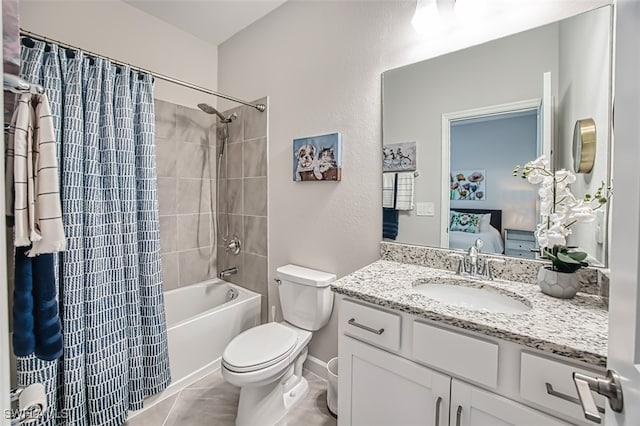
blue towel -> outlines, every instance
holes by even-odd
[[[383,208],[383,238],[386,238],[394,240],[396,239],[398,233],[398,229],[399,211],[392,208]]]
[[[13,332],[12,339],[14,352],[16,356],[26,356],[32,354],[35,350],[35,342],[34,325],[32,283],[33,285],[32,263],[31,259],[27,257],[25,253],[30,247],[17,247],[15,255],[15,278],[13,308]]]
[[[24,356],[35,352],[36,357],[49,361],[59,358],[63,352],[62,341],[61,324],[58,312],[58,303],[56,297],[53,254],[43,254],[33,257],[25,256],[30,247],[17,247],[16,252],[16,271],[14,297],[14,332],[13,337],[14,353],[18,356]]]

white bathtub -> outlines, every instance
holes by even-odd
[[[216,279],[165,292],[165,300],[170,364],[172,383],[175,384],[213,363],[219,362],[224,349],[229,342],[242,331],[259,324],[260,318],[261,295],[221,280]]]
[[[172,382],[166,390],[145,400],[145,409],[130,413],[130,418],[171,395],[181,390],[220,367],[221,356],[226,345],[239,333],[260,323],[261,295],[222,280],[212,280],[165,292],[164,297],[165,303],[168,334],[168,344]]]

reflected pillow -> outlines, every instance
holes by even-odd
[[[480,217],[480,224],[479,229],[480,227],[480,232],[488,232],[491,227],[491,213],[486,213],[488,214],[481,214]]]
[[[480,230],[480,223],[481,215],[466,213],[451,212],[450,231],[458,231],[470,233],[478,233]]]

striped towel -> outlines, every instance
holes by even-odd
[[[383,173],[383,186],[382,184],[383,192],[383,208],[395,208],[395,193],[396,173]]]
[[[56,154],[56,141],[48,97],[44,94],[40,95],[22,94],[20,98],[12,119],[13,134],[8,137],[6,179],[9,206],[13,205],[13,210],[15,218],[14,243],[16,247],[33,245],[27,256],[31,257],[43,253],[50,253],[65,250],[66,242],[62,222],[58,180],[58,172]]]
[[[397,173],[397,186],[396,203],[395,208],[398,210],[413,210],[414,194],[414,181],[415,179],[414,172]]]

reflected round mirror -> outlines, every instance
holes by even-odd
[[[595,159],[596,135],[596,129],[595,122],[591,119],[576,120],[573,136],[573,168],[576,173],[589,173],[592,171]]]

